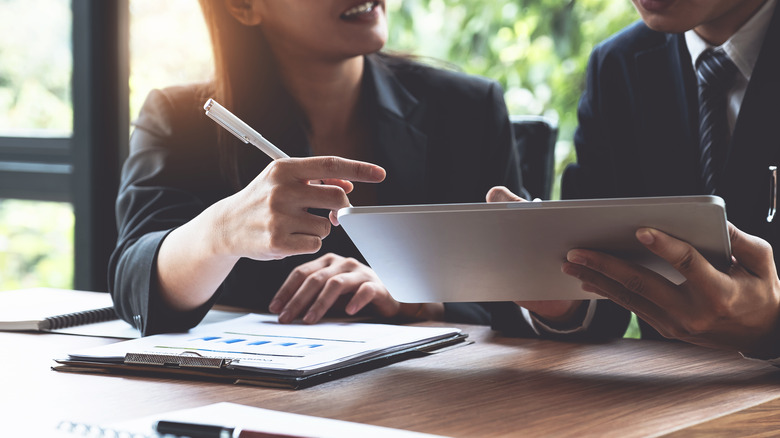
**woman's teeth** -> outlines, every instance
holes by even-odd
[[[343,18],[350,18],[362,14],[368,13],[372,11],[376,5],[376,2],[371,1],[356,6],[344,12],[342,15]]]

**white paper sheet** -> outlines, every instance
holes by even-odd
[[[60,427],[61,436],[87,436],[92,437],[113,436],[126,436],[155,438],[159,436],[154,432],[153,425],[159,420],[163,420],[235,427],[272,434],[281,434],[298,437],[323,438],[434,438],[440,436],[337,420],[263,409],[232,403],[222,402],[195,408],[165,413],[125,422],[108,425],[92,426],[64,421]]]

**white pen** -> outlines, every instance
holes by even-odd
[[[204,105],[206,115],[212,119],[221,126],[233,134],[246,144],[251,144],[255,146],[264,153],[274,160],[284,158],[289,158],[289,156],[251,127],[213,99],[210,98]],[[319,184],[325,184],[324,180],[320,180]]]
[[[260,150],[273,159],[289,158],[289,156],[236,116],[213,99],[209,99],[204,106],[206,115],[247,144],[251,144],[255,146]]]

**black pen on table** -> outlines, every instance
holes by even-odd
[[[172,435],[181,437],[198,438],[307,438],[300,435],[292,435],[270,432],[256,431],[222,426],[160,420],[155,425],[156,432],[161,435]]]

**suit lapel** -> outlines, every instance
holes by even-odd
[[[690,84],[695,82],[689,54],[681,35],[667,35],[665,43],[649,50],[635,54],[638,83],[636,90],[638,102],[636,106],[641,109],[636,119],[640,125],[636,129],[640,133],[638,143],[641,170],[650,196],[696,194],[700,189],[698,174],[697,131],[698,109],[695,90]]]
[[[746,231],[762,235],[762,229],[768,226],[765,222],[757,219],[765,218],[768,207],[769,187],[768,165],[780,165],[780,140],[777,135],[777,126],[780,121],[780,46],[780,7],[776,7],[743,101],[740,110],[732,139],[729,156],[723,178],[723,188],[722,195],[727,201],[729,218],[734,220]]]
[[[407,204],[423,202],[425,193],[422,188],[426,186],[425,176],[426,162],[427,136],[420,130],[424,111],[424,104],[411,95],[382,61],[373,56],[367,56],[366,64],[367,91],[376,104],[373,108],[373,141],[375,149],[375,161],[387,170],[386,180],[378,186],[379,204]]]

